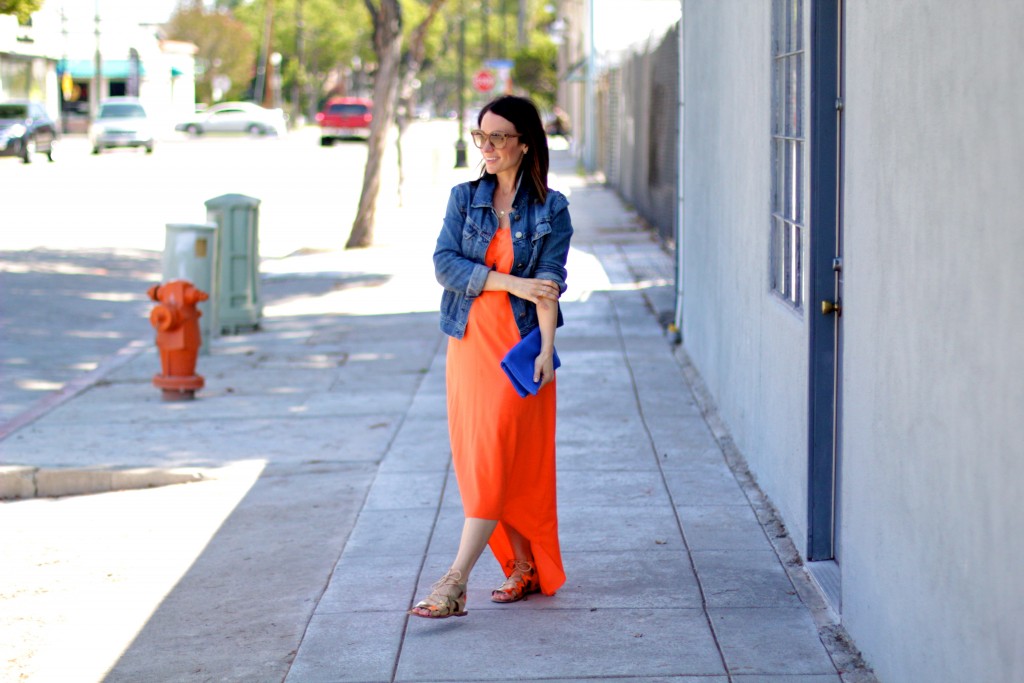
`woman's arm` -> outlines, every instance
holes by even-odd
[[[557,302],[560,294],[560,288],[557,282],[547,279],[518,277],[513,275],[491,270],[487,274],[483,287],[483,291],[505,291],[518,297],[538,305],[543,301],[547,300]]]
[[[522,278],[497,271],[490,271],[484,286],[484,291],[506,291],[520,298],[528,300],[535,303],[541,337],[541,350],[535,360],[534,379],[542,387],[554,378],[554,368],[553,364],[555,331],[557,327],[559,284],[550,280],[534,278]]]
[[[552,221],[552,231],[545,240],[534,273],[536,279],[547,283],[550,288],[543,291],[545,295],[536,301],[538,322],[542,340],[540,353],[535,361],[534,380],[540,382],[541,388],[554,379],[555,373],[553,363],[555,335],[558,317],[558,298],[566,289],[565,281],[567,274],[565,268],[573,230],[568,209],[568,202],[564,196],[558,193],[552,193],[551,199]],[[552,289],[556,292],[555,296],[550,295]]]
[[[558,303],[549,299],[543,299],[537,305],[538,322],[542,340],[540,353],[535,360],[534,381],[539,382],[541,388],[554,379],[555,373],[553,362],[555,333],[558,313]]]

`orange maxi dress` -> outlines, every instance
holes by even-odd
[[[500,521],[488,544],[508,576],[507,562],[514,558],[505,528],[511,527],[530,540],[542,593],[552,596],[565,581],[558,537],[555,466],[556,382],[550,382],[534,396],[520,397],[501,368],[499,362],[520,337],[506,291],[485,291],[473,301],[463,339],[448,338],[446,374],[449,427],[454,466],[466,517]],[[486,253],[486,264],[508,274],[514,261],[510,229],[498,229]]]

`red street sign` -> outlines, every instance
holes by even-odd
[[[495,87],[495,79],[491,72],[487,70],[481,70],[474,75],[473,80],[473,87],[480,92],[489,92]]]

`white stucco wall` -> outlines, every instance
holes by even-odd
[[[1017,2],[964,3],[953,0],[876,0],[847,3],[845,242],[843,500],[843,617],[850,633],[884,682],[1020,681],[1024,671],[1024,435],[1024,303],[1024,161],[1024,4]]]
[[[684,281],[683,335],[685,348],[717,401],[720,413],[761,487],[779,509],[799,549],[804,549],[806,535],[808,333],[805,316],[788,308],[769,292],[769,243],[771,183],[771,3],[736,0],[705,2],[686,0],[684,7],[685,92]]]

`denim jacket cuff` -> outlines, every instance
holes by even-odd
[[[539,279],[549,280],[554,282],[559,285],[560,293],[565,293],[567,286],[560,274],[550,271],[536,271],[532,277]]]
[[[479,296],[483,292],[487,277],[491,269],[482,264],[475,264],[469,278],[466,294],[469,297],[474,298]]]

